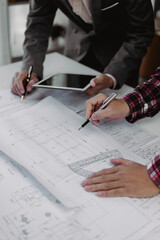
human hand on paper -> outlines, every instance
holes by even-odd
[[[101,93],[92,98],[87,101],[86,102],[85,110],[86,112],[86,117],[88,120],[91,116],[91,123],[98,125],[100,124],[100,120],[106,118],[112,120],[120,120],[126,117],[130,114],[130,109],[127,103],[122,99],[115,99],[110,102],[107,106],[107,107],[101,110],[98,110],[104,101],[108,96],[104,94]]]
[[[24,94],[25,90],[24,89],[24,83],[27,77],[27,74],[29,74],[25,71],[19,71],[21,72],[16,72],[12,80],[12,87],[11,89],[13,93],[20,96]],[[38,78],[36,73],[32,73],[31,78],[31,79],[28,84],[27,87],[27,92],[31,92],[33,84],[37,83],[38,82]]]
[[[112,159],[110,162],[116,166],[108,169],[105,169],[96,173],[94,173],[84,181],[80,184],[84,187],[87,192],[96,192],[97,196],[102,197],[117,197],[121,196],[136,197],[151,197],[156,195],[160,193],[160,189],[156,186],[148,175],[146,166],[137,163],[132,161],[120,158],[121,159]]]
[[[86,95],[90,95],[89,96],[94,94],[106,88],[112,87],[113,85],[113,79],[105,74],[102,74],[98,76],[92,79],[91,78],[91,82],[90,80],[91,87],[90,87],[85,91]]]

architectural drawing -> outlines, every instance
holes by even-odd
[[[113,158],[121,158],[123,157],[121,153],[117,150],[110,150],[112,151],[107,151],[82,160],[68,164],[68,166],[71,170],[80,175],[86,177],[90,176],[92,173],[98,171],[100,165],[101,170],[102,169],[107,167],[109,163],[109,160]],[[103,167],[102,165],[103,163]]]

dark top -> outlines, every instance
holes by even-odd
[[[41,78],[43,73],[43,65],[48,43],[48,39],[51,33],[53,22],[58,7],[74,24],[70,33],[70,41],[66,44],[71,53],[70,57],[78,60],[78,55],[88,50],[89,46],[94,51],[95,55],[102,65],[105,73],[111,74],[118,80],[118,87],[131,78],[134,72],[138,70],[142,57],[145,55],[147,46],[151,44],[154,33],[154,29],[153,12],[150,0],[91,0],[91,12],[93,20],[93,26],[84,22],[81,18],[72,11],[72,8],[67,0],[30,0],[30,10],[27,22],[27,29],[25,33],[24,52],[24,56],[22,70],[28,70],[30,65],[33,65],[34,72]],[[77,37],[80,32],[86,34],[85,38],[80,40],[79,44],[77,44],[79,38]]]

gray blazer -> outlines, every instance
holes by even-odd
[[[78,15],[74,14],[68,0],[30,0],[30,10],[27,21],[27,29],[25,33],[23,66],[22,69],[27,70],[32,63],[34,70],[39,76],[41,79],[43,72],[43,63],[45,56],[48,43],[48,38],[51,33],[51,31],[55,15],[58,8],[71,20],[67,35],[67,42],[65,52],[67,56],[79,61],[86,53],[89,47],[91,47],[104,69],[104,73],[112,74],[118,80],[118,87],[122,86],[133,74],[139,67],[142,57],[145,55],[147,46],[151,44],[154,33],[153,11],[150,0],[126,0],[91,0],[91,12],[93,20],[93,26],[84,22]]]

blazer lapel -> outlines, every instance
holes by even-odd
[[[93,25],[95,32],[98,32],[100,28],[101,24],[101,0],[90,0],[91,2],[91,12],[93,21]]]
[[[72,20],[74,20],[72,21],[76,23],[76,24],[87,32],[91,31],[94,28],[89,24],[88,24],[83,21],[82,20],[81,18],[72,11],[72,7],[70,5],[68,1],[64,0],[58,0],[57,2],[57,6],[60,7],[60,8],[64,13],[65,14]]]

